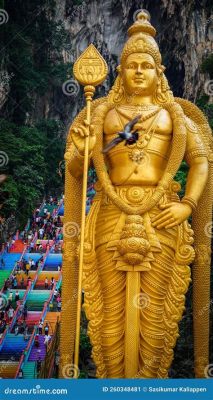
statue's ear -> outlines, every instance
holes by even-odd
[[[121,65],[118,65],[116,69],[116,70],[120,75],[122,70]]]
[[[158,67],[159,74],[162,75],[164,72],[166,68],[165,66],[161,65]]]

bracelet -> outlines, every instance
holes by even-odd
[[[195,210],[197,206],[197,202],[192,198],[188,196],[184,196],[181,202],[189,205],[192,209],[193,210]]]

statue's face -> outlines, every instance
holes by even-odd
[[[125,88],[128,94],[132,94],[151,95],[153,94],[156,88],[158,77],[155,62],[152,56],[148,54],[144,53],[135,53],[128,56],[122,69],[122,75]]]

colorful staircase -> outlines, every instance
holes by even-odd
[[[22,241],[23,240],[18,240],[20,239],[16,240],[13,246],[10,250],[10,254],[13,253],[22,253],[24,249],[25,245]]]
[[[18,362],[16,361],[7,360],[6,362],[4,361],[0,361],[0,378],[9,379],[11,379],[15,377],[15,374],[18,366]]]
[[[15,335],[10,333],[7,333],[3,346],[0,353],[0,360],[8,362],[7,361],[9,360],[18,361],[20,358],[24,349],[25,349],[27,345],[27,341],[25,339],[24,341],[24,336],[20,334],[19,335]]]
[[[30,258],[35,261],[35,262],[39,260],[42,256],[40,253],[26,253],[24,256],[24,258],[27,262],[29,259]]]
[[[17,287],[18,289],[21,288],[21,281],[23,277],[24,279],[24,289],[27,285],[27,280],[29,276],[32,280],[33,280],[35,276],[36,272],[31,270],[30,270],[28,275],[26,275],[26,273],[22,271],[18,274],[17,275],[17,279],[18,285]]]
[[[35,289],[43,287],[44,289],[44,284],[45,278],[47,278],[50,286],[51,277],[52,279],[52,277],[56,280],[54,281],[58,281],[60,273],[61,272],[51,271],[45,271],[47,270],[40,272],[38,276],[37,283],[36,281]]]
[[[15,298],[15,294],[16,290],[14,289],[8,289],[6,293],[5,293],[7,297],[8,298],[11,291],[13,292],[12,308],[13,307],[15,309],[17,305],[16,306]],[[24,296],[26,291],[24,289],[22,290],[18,290],[19,294],[19,300],[22,300]]]
[[[22,253],[5,253],[2,258],[3,258],[3,259],[5,263],[4,271],[5,269],[9,270],[12,270],[14,267],[15,262],[18,261],[19,261],[20,257],[21,257]]]
[[[35,327],[33,326],[38,325],[41,318],[41,312],[37,311],[28,311],[27,315],[27,319],[26,317],[25,321],[28,327]],[[18,321],[22,320],[22,319],[21,315],[18,319]]]
[[[52,214],[54,210],[55,209],[59,207],[56,205],[44,204],[42,208],[39,213],[39,216],[42,217],[44,216],[44,210],[46,207],[48,213],[49,212]]]
[[[62,265],[62,254],[60,253],[58,254],[49,254],[45,262],[43,270],[46,271],[57,271],[58,269],[58,265]]]
[[[32,290],[29,294],[26,302],[28,310],[33,311],[42,311],[44,306],[44,303],[48,300],[50,293],[50,291],[48,290]]]
[[[57,322],[57,318],[61,319],[60,318],[60,312],[47,312],[44,323],[44,327],[45,325],[45,323],[48,322],[50,328],[49,330],[51,335],[54,334],[55,328]]]
[[[26,319],[26,323],[29,329],[30,338],[26,341],[23,334],[14,335],[12,327],[14,327],[15,322],[23,320],[19,313],[15,313],[12,325],[5,331],[0,344],[0,378],[16,378],[20,369],[22,369],[24,378],[37,378],[36,367],[36,361],[40,356],[43,361],[47,352],[44,343],[44,336],[39,336],[40,347],[36,348],[34,342],[34,336],[38,325],[41,318],[49,324],[49,334],[53,335],[56,325],[58,316],[60,319],[60,312],[48,311],[48,301],[52,295],[52,291],[44,289],[44,280],[47,275],[50,284],[52,276],[58,282],[57,287],[61,284],[61,273],[58,269],[58,265],[62,266],[62,254],[49,253],[43,266],[39,267],[39,272],[31,269],[27,275],[22,271],[16,275],[18,283],[17,287],[21,301],[24,297],[24,302],[27,306],[28,311]],[[3,289],[4,283],[14,270],[15,262],[19,260],[24,252],[23,258],[28,261],[31,257],[35,262],[45,256],[45,254],[25,252],[25,244],[18,238],[9,253],[4,253],[2,257],[5,263],[4,267],[0,269],[0,290]],[[42,213],[45,206],[53,215],[57,215],[60,208],[60,214],[62,214],[63,204],[59,206],[53,205],[43,205],[41,212]],[[12,305],[15,309],[17,305],[14,301],[16,289],[9,289],[2,293],[8,297],[11,290],[13,293],[13,298]],[[33,282],[32,286],[26,286],[28,276],[30,276],[32,281],[36,278],[35,287]],[[49,250],[54,249],[53,245],[57,242],[50,240]],[[22,276],[24,279],[24,288],[21,287],[21,282]]]
[[[37,377],[36,366],[36,362],[31,362],[33,361],[25,363],[22,369],[23,371],[23,377],[26,379],[32,379]]]
[[[53,265],[46,265],[46,263],[43,269],[43,271],[58,271],[58,265],[62,266],[61,265],[59,262],[59,264],[55,265],[57,264]]]
[[[61,205],[58,211],[58,215],[60,216],[64,216],[64,204],[61,204]]]
[[[37,361],[39,357],[40,357],[42,361],[44,360],[46,353],[46,348],[44,344],[44,335],[40,335],[39,338],[39,347],[36,347],[35,344],[33,346],[30,353],[29,357],[28,362],[33,361]]]
[[[8,270],[1,270],[0,273],[0,291],[3,287],[5,282],[5,280],[7,280],[10,275],[12,271],[11,269],[6,269]]]

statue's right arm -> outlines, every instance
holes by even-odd
[[[81,156],[76,148],[74,144],[72,144],[65,154],[65,158],[68,168],[68,169],[72,176],[76,178],[80,178],[83,174],[83,168],[84,156]]]
[[[96,139],[94,135],[94,130],[93,125],[88,124],[88,123],[85,119],[83,122],[71,127],[69,132],[66,151],[65,154],[65,158],[69,171],[74,178],[80,178],[83,174],[84,159],[85,137],[89,135],[89,159],[91,159],[93,149],[95,145]]]

